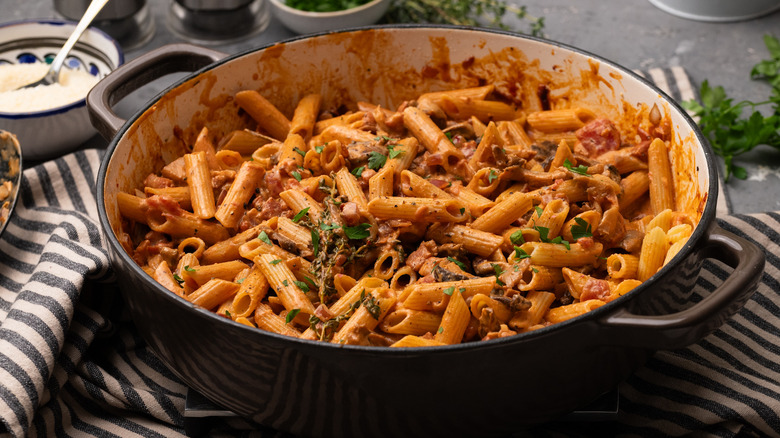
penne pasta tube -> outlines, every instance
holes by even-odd
[[[449,226],[431,226],[426,234],[426,238],[434,240],[438,243],[454,243],[462,245],[464,249],[475,254],[485,257],[489,256],[499,249],[504,240],[502,236],[475,229],[468,226],[454,224]]]
[[[318,94],[307,94],[297,103],[290,125],[290,133],[298,135],[306,142],[310,139],[313,133],[315,124],[319,115],[322,100],[322,96]]]
[[[595,263],[602,251],[603,247],[602,243],[596,242],[590,247],[586,248],[577,243],[569,245],[569,249],[564,244],[540,242],[527,242],[519,247],[529,256],[531,264],[552,267],[582,266]]]
[[[614,279],[635,279],[637,276],[637,272],[639,264],[639,257],[629,254],[622,254],[616,253],[609,256],[606,262],[607,274]]]
[[[253,319],[258,328],[271,332],[293,337],[300,337],[301,334],[284,320],[286,319],[276,314],[270,306],[262,303],[259,303],[254,313]]]
[[[186,176],[187,184],[189,188],[193,210],[196,217],[203,219],[208,219],[214,216],[216,211],[216,207],[213,190],[211,184],[211,177],[208,164],[206,160],[206,156],[204,152],[189,154],[184,155]]]
[[[597,117],[593,112],[585,108],[577,107],[575,108],[554,110],[531,112],[526,119],[526,123],[533,129],[547,133],[551,133],[577,130],[590,121]]]
[[[471,318],[471,313],[469,308],[460,292],[456,291],[452,295],[445,310],[441,323],[434,337],[436,341],[448,344],[460,343]]]
[[[524,193],[516,192],[491,208],[472,222],[471,226],[476,229],[495,234],[507,227],[531,209],[532,205],[532,198]]]
[[[239,285],[231,281],[215,278],[205,283],[187,296],[187,299],[193,304],[209,310],[213,309],[225,301],[229,299],[237,292]]]
[[[654,214],[657,214],[667,209],[675,209],[674,190],[674,182],[666,144],[661,139],[655,139],[651,143],[648,149],[648,170],[650,202]]]
[[[262,273],[259,268],[255,266],[250,271],[248,275],[243,279],[237,292],[233,299],[232,304],[233,314],[236,318],[241,317],[247,317],[255,312],[258,305],[268,292],[269,287],[269,283]]]
[[[417,336],[411,335],[408,335],[389,346],[394,348],[415,347],[423,347],[438,346],[445,345],[444,343],[431,339],[424,338]]]
[[[607,303],[600,300],[589,300],[587,301],[579,302],[549,309],[545,314],[545,318],[549,323],[554,324],[568,320],[593,310]]]
[[[523,330],[528,329],[540,323],[556,298],[555,294],[549,292],[532,290],[527,293],[526,299],[532,303],[529,309],[520,311],[514,314],[508,323],[509,327],[518,330]]]
[[[641,281],[645,281],[657,272],[662,266],[669,248],[669,244],[666,237],[666,233],[659,227],[655,227],[647,232],[643,241],[639,258],[639,263],[637,269],[637,279]]]
[[[368,204],[369,212],[379,219],[404,219],[414,221],[437,222],[461,222],[467,219],[465,206],[455,199],[439,199],[408,197],[394,197],[382,196],[371,200]]]
[[[245,161],[239,169],[234,180],[229,189],[222,202],[216,210],[214,217],[224,226],[228,228],[235,228],[238,224],[245,211],[245,205],[255,193],[258,183],[264,175],[265,171],[259,164],[252,161]]]
[[[361,343],[362,339],[361,333],[366,333],[374,329],[383,319],[389,310],[396,302],[396,298],[395,293],[388,288],[377,288],[367,295],[362,304],[335,335],[331,341],[332,343],[351,344],[356,344]]]
[[[381,330],[387,333],[395,334],[414,335],[420,336],[429,333],[434,334],[441,324],[442,316],[432,312],[400,308],[387,314],[380,326]]]
[[[288,135],[290,128],[290,120],[283,114],[271,103],[256,91],[252,90],[244,90],[236,93],[235,98],[236,103],[254,119],[257,123],[258,127],[266,131],[272,137],[282,142]]]

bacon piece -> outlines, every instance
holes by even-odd
[[[581,293],[580,298],[581,301],[596,299],[604,301],[609,301],[610,293],[609,283],[605,280],[590,278],[585,284]]]
[[[619,132],[615,125],[609,120],[605,119],[596,119],[586,124],[574,133],[590,157],[597,157],[607,151],[617,150],[620,146],[621,142],[621,137]]]
[[[347,226],[354,226],[360,223],[361,217],[359,213],[358,206],[356,203],[349,201],[351,202],[346,202],[341,205],[341,215],[345,222]]]
[[[150,174],[144,181],[144,186],[154,188],[163,188],[174,187],[174,183],[171,179],[160,176],[154,174]]]

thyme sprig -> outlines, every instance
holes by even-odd
[[[502,0],[394,0],[384,18],[387,23],[419,23],[448,24],[470,26],[481,26],[512,30],[504,21],[506,15],[511,14],[529,24],[529,34],[536,36],[543,36],[544,22],[544,17],[536,17],[529,14],[525,6],[518,6],[513,3]]]

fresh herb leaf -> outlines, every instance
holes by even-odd
[[[340,228],[340,226],[336,224],[329,224],[324,222],[320,222],[320,227],[323,231],[327,231],[336,229]]]
[[[272,244],[272,243],[269,237],[265,231],[261,231],[258,236],[257,238],[262,241],[268,244]]]
[[[303,157],[305,157],[306,154],[307,153],[297,147],[295,147],[294,146],[293,151],[297,153]]]
[[[500,276],[504,271],[501,267],[500,265],[494,263],[490,265],[493,267],[495,274],[496,279],[496,283],[500,286],[505,286],[504,282],[500,280]]]
[[[443,333],[444,329],[444,327],[440,326],[438,330],[437,329],[437,333]]]
[[[580,217],[575,217],[574,220],[577,223],[571,227],[572,238],[576,241],[581,238],[593,236],[592,232],[592,228],[590,224],[585,220]]]
[[[747,179],[747,170],[734,163],[734,158],[753,149],[759,145],[765,145],[780,149],[780,40],[770,35],[765,35],[764,42],[771,57],[756,64],[751,71],[751,78],[763,80],[769,83],[772,90],[768,99],[760,102],[742,101],[735,103],[727,96],[723,86],[711,87],[707,80],[703,81],[700,88],[701,103],[691,99],[683,103],[683,107],[690,111],[698,120],[702,132],[709,141],[715,153],[723,158],[725,166],[724,180],[728,182],[732,175],[740,179]],[[764,116],[757,108],[772,104],[772,114]]]
[[[286,287],[290,286],[289,285],[289,284],[288,280],[284,279],[286,280],[283,280],[282,284]]]
[[[331,12],[340,11],[357,7],[368,2],[370,0],[284,0],[286,5],[296,9],[312,12]]]
[[[558,236],[552,239],[549,239],[549,228],[545,227],[537,226],[532,227],[539,233],[541,242],[550,243],[561,244],[565,246],[569,250],[571,249],[569,241],[563,240],[561,236]]]
[[[465,214],[466,209],[464,208],[460,208],[460,213],[461,215]]]
[[[361,177],[363,172],[365,168],[365,166],[361,166],[357,168],[356,168],[351,171],[352,174],[359,178],[360,177]]]
[[[536,206],[534,207],[537,217],[541,217],[544,211],[544,209],[543,208],[539,206]]]
[[[231,316],[231,315],[229,311],[230,310],[225,310],[225,317],[226,315],[229,319]]]
[[[294,283],[297,286],[305,293],[310,291],[310,289],[307,283],[305,282],[296,280]]]
[[[466,271],[467,268],[465,264],[458,260],[450,256],[447,256],[447,260],[457,265],[461,270]]]
[[[300,182],[302,179],[302,178],[301,174],[297,171],[292,171],[291,174],[296,180]]]
[[[510,235],[510,240],[513,245],[517,245],[518,246],[524,244],[525,242],[522,230],[518,230],[516,231]]]
[[[316,153],[321,154],[324,149],[325,146],[323,145],[319,145],[321,146],[315,146],[314,149]]]
[[[533,267],[531,268],[534,273],[538,273],[539,271],[537,268]]]
[[[530,258],[530,256],[526,251],[521,248],[517,246],[514,246],[515,254],[515,258],[516,260],[520,260],[526,258]]]
[[[387,146],[388,150],[388,158],[393,159],[400,156],[403,156],[404,152],[405,151],[401,150],[397,151],[393,148],[398,145],[389,145]]]
[[[185,265],[184,268],[185,271],[190,272],[194,272],[197,270],[187,265]]]
[[[424,1],[412,0],[394,0],[384,17],[385,21],[389,23],[420,23],[449,24],[471,26],[484,26],[508,30],[520,31],[520,29],[511,28],[503,22],[505,15],[509,14],[520,19],[528,25],[529,33],[535,36],[543,36],[544,22],[544,17],[536,17],[529,14],[525,6],[517,6],[511,2],[500,0],[428,0]]]
[[[443,290],[442,292],[447,295],[451,297],[455,290],[455,289],[454,285]]]
[[[387,156],[375,151],[369,152],[368,163],[368,168],[374,170],[378,170],[382,168],[385,164],[387,160]]]
[[[291,310],[286,314],[285,321],[288,324],[295,318],[300,311],[299,307]]]
[[[275,266],[276,265],[281,262],[283,261],[280,259],[276,259],[269,262],[271,263],[271,264]]]
[[[317,233],[316,229],[312,229],[310,230],[311,234],[311,238],[313,247],[313,253],[314,257],[318,257],[319,247],[320,237],[318,231]]]
[[[370,232],[367,230],[372,226],[368,223],[362,223],[356,226],[352,227],[342,226],[346,236],[350,239],[358,240],[366,238],[370,236]]]
[[[583,165],[579,165],[573,168],[573,164],[567,159],[563,162],[563,166],[574,173],[581,174],[579,175],[591,176],[587,173],[588,167]]]
[[[179,274],[173,273],[173,277],[175,281],[176,281],[180,284],[184,282],[184,280],[178,275]]]
[[[489,172],[488,177],[488,182],[492,184],[492,182],[498,178],[499,174],[493,169],[492,168]]]
[[[292,220],[294,223],[298,223],[308,212],[310,209],[310,207],[306,207],[300,211],[294,216]]]

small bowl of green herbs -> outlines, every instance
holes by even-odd
[[[274,15],[283,25],[292,31],[301,34],[315,33],[345,28],[364,26],[377,22],[386,12],[392,0],[270,0]]]

